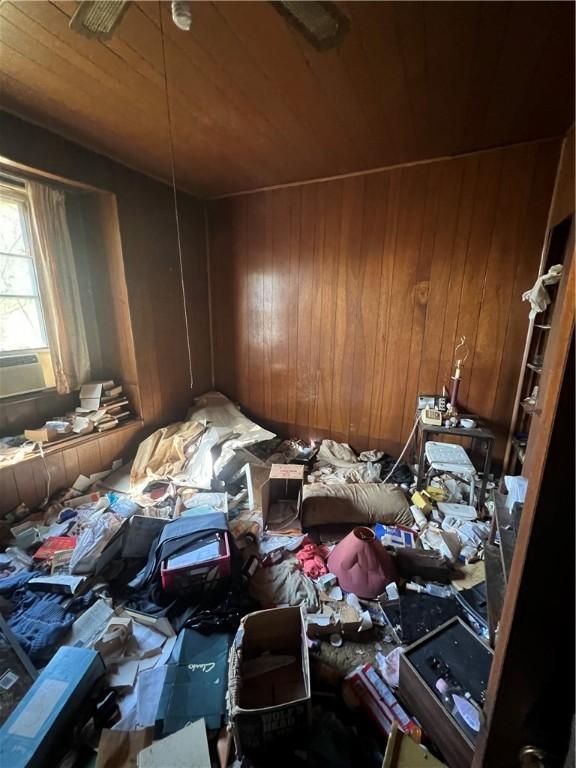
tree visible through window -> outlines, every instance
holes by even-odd
[[[43,349],[48,347],[36,272],[30,240],[30,233],[26,200],[17,196],[6,195],[2,192],[0,196],[0,353],[11,352],[34,349]]]

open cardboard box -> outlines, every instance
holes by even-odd
[[[261,487],[262,513],[263,527],[269,534],[288,535],[300,535],[302,531],[301,514],[302,492],[305,466],[294,464],[273,464],[270,469],[269,477]],[[270,512],[272,505],[278,502],[291,502],[297,511],[297,518],[288,526],[277,528],[272,524]]]
[[[339,603],[335,603],[324,606],[321,614],[310,614],[306,616],[307,630],[308,637],[312,639],[329,636],[334,633],[341,634],[353,637],[357,634],[362,624],[362,618],[353,606],[342,601]]]
[[[235,638],[230,654],[228,704],[231,725],[238,755],[265,747],[274,741],[275,749],[283,740],[293,746],[299,743],[306,743],[310,723],[311,691],[309,661],[304,618],[300,607],[284,607],[255,612],[244,617]],[[250,677],[242,676],[245,663],[264,656],[294,656],[294,661],[281,667]]]

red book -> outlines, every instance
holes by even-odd
[[[77,541],[76,537],[60,536],[62,537],[49,537],[46,541],[36,552],[33,557],[36,559],[49,560],[53,558],[55,552],[74,549]]]

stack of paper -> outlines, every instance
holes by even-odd
[[[81,407],[76,408],[77,417],[88,418],[98,431],[105,431],[114,427],[132,415],[129,406],[129,401],[123,394],[123,385],[116,385],[113,380],[98,382],[93,382],[82,385],[80,392]]]

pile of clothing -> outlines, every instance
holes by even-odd
[[[414,481],[413,472],[405,462],[397,460],[382,451],[372,450],[362,452],[357,456],[353,449],[347,444],[326,439],[322,441],[316,457],[316,462],[312,471],[309,475],[308,482],[313,483],[320,482],[328,484],[351,483],[372,483],[385,481],[409,487]]]

